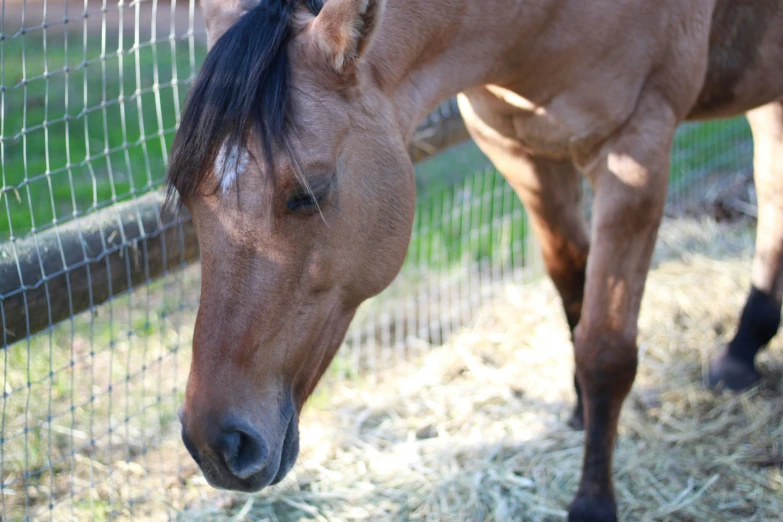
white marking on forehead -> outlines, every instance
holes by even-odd
[[[221,148],[215,162],[215,172],[220,178],[220,186],[222,191],[225,192],[234,184],[238,176],[245,172],[248,164],[248,155],[246,151],[241,151],[236,146],[228,150],[225,144]]]

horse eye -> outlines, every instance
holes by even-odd
[[[299,193],[290,198],[287,203],[287,207],[291,212],[311,213],[315,212],[326,198],[328,191],[323,191],[319,193],[309,193],[307,192]]]

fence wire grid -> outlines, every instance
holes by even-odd
[[[3,0],[0,16],[0,156],[3,164],[0,194],[0,257],[24,266],[17,256],[23,243],[35,243],[37,257],[43,259],[49,247],[61,251],[66,277],[77,273],[88,278],[88,311],[33,336],[6,330],[12,294],[3,297],[3,400],[0,427],[0,510],[3,520],[83,520],[155,514],[163,503],[177,509],[177,489],[167,482],[178,475],[178,462],[164,469],[158,465],[167,438],[172,440],[176,409],[182,398],[183,372],[189,362],[179,354],[189,344],[187,312],[197,308],[192,271],[166,271],[158,281],[123,294],[115,289],[132,265],[149,261],[124,234],[125,228],[115,226],[115,237],[102,233],[99,248],[82,247],[94,224],[84,219],[120,202],[131,202],[161,185],[168,151],[185,96],[206,51],[196,0],[94,1]],[[54,293],[45,292],[50,309],[74,304],[76,281],[72,277]],[[65,237],[75,241],[85,263],[68,263]],[[43,277],[33,286],[47,288],[55,276],[42,267]],[[109,284],[105,298],[94,295],[92,286]],[[112,250],[126,262],[108,263]],[[91,269],[105,260],[106,264],[100,274]],[[9,346],[9,337],[22,340]]]
[[[176,410],[182,402],[200,283],[199,266],[187,263],[195,247],[185,222],[173,220],[162,229],[150,229],[141,208],[160,210],[153,196],[164,179],[167,155],[186,93],[206,52],[203,23],[195,0],[80,1],[3,0],[0,17],[0,314],[3,327],[2,357],[3,395],[0,419],[0,510],[2,520],[175,519],[190,502],[206,494],[200,476],[180,442]],[[525,213],[514,192],[472,143],[467,142],[417,165],[417,215],[408,256],[401,274],[386,292],[362,305],[327,378],[372,377],[377,370],[440,343],[470,321],[478,307],[506,281],[529,281],[541,273]],[[684,207],[703,197],[707,181],[716,176],[749,174],[753,147],[745,120],[739,119],[681,126],[673,153],[669,207]],[[457,113],[452,100],[430,116],[424,128],[438,130]],[[15,332],[8,326],[15,313],[24,320]]]

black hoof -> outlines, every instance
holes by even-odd
[[[609,496],[594,497],[578,493],[570,505],[568,515],[568,522],[617,522],[616,504],[613,498]]]
[[[730,356],[725,348],[719,354],[714,357],[710,364],[709,375],[709,385],[711,389],[727,388],[734,391],[744,391],[756,385],[760,379],[760,375],[756,371],[752,363],[749,364],[743,361],[738,360]]]

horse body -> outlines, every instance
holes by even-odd
[[[783,16],[779,0],[767,0],[752,2],[740,2],[732,0],[718,0],[713,8],[709,43],[708,68],[698,100],[689,114],[689,119],[697,119],[734,116],[783,98],[783,72],[780,67],[783,50]]]
[[[644,284],[665,201],[671,143],[677,126],[687,119],[721,117],[757,108],[748,114],[756,145],[755,177],[759,194],[759,226],[752,290],[735,337],[712,364],[712,379],[740,389],[757,379],[752,359],[777,331],[783,290],[783,11],[783,0],[707,0],[481,1],[330,0],[321,8],[318,0],[250,2],[203,0],[213,50],[196,84],[173,149],[170,178],[192,213],[202,251],[202,299],[194,337],[194,356],[182,416],[184,441],[213,485],[253,491],[282,479],[296,457],[298,413],[339,346],[357,305],[389,284],[402,264],[412,224],[414,187],[405,145],[425,113],[456,93],[469,133],[516,190],[530,214],[548,272],[561,295],[574,341],[578,402],[571,425],[586,428],[585,459],[579,491],[568,512],[571,522],[616,520],[611,471],[613,447],[621,405],[635,378],[637,320]],[[248,20],[268,21],[279,18],[290,32],[279,49],[264,50],[258,58],[236,55],[253,32]],[[228,174],[213,166],[227,145],[264,160]],[[591,232],[586,229],[578,200],[580,170],[596,191]],[[234,100],[246,100],[256,121],[224,122],[205,105],[221,102],[226,114],[237,114]],[[289,90],[291,114],[259,114],[258,93],[283,106]],[[256,92],[254,84],[275,73],[280,83]],[[264,118],[291,124],[271,134]],[[208,86],[219,80],[222,95]]]

